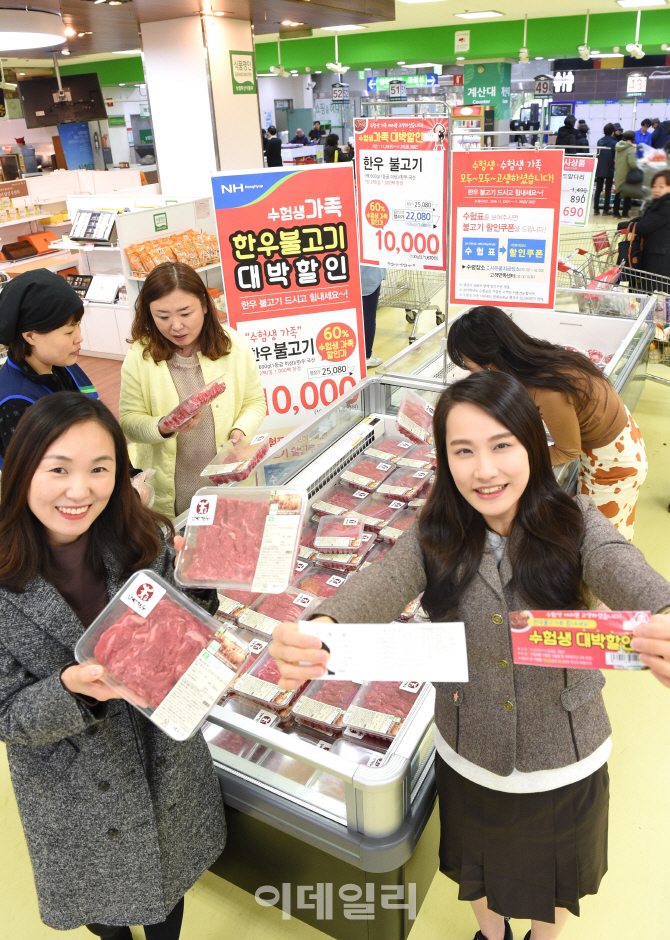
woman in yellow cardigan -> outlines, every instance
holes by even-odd
[[[213,303],[201,279],[193,269],[183,263],[164,263],[153,269],[146,279],[136,302],[132,333],[133,342],[122,367],[120,406],[120,424],[131,443],[132,464],[143,469],[152,468],[157,472],[152,482],[156,490],[154,509],[169,516],[177,515],[187,509],[194,493],[205,483],[199,474],[229,438],[235,441],[244,435],[251,436],[258,430],[266,414],[266,405],[258,368],[250,345],[244,337],[232,329],[224,330],[219,323]],[[211,404],[206,406],[175,433],[163,433],[160,428],[160,421],[186,397],[220,376],[226,382],[226,391]]]

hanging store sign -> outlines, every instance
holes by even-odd
[[[410,75],[403,76],[402,81],[409,87],[432,87],[436,88],[438,85],[438,75],[433,73],[428,74]],[[392,82],[397,81],[397,78],[389,77],[371,77],[367,79],[367,88],[368,92],[388,91]],[[462,76],[455,76],[458,77],[462,79]]]
[[[349,102],[349,87],[348,83],[333,83],[332,88],[332,102]]]
[[[384,266],[388,268],[444,271],[446,267],[446,206],[448,161],[447,138],[448,128],[447,117],[429,118],[410,117],[392,118],[356,118],[354,122],[356,167],[358,187],[359,242],[361,263]]]
[[[307,421],[353,387],[366,374],[362,306],[356,234],[356,215],[352,163],[218,173],[212,179],[225,296],[230,326],[245,336],[250,343],[260,370],[266,400],[267,414],[263,428],[284,432]]]
[[[526,154],[515,149],[485,152],[454,152],[452,167],[450,302],[461,304],[477,303],[546,308],[554,307],[563,166],[563,150],[548,150]]]
[[[553,98],[554,88],[553,77],[546,75],[535,76],[534,96],[536,99],[541,98]]]
[[[407,96],[406,85],[404,81],[399,79],[393,79],[389,85],[389,101],[407,101]]]
[[[647,89],[647,75],[641,72],[632,72],[627,75],[626,82],[626,92],[627,96],[640,96],[645,94]]]
[[[230,54],[231,74],[233,94],[256,94],[257,88],[252,51],[232,51],[231,49]]]
[[[576,226],[586,226],[590,208],[596,162],[596,157],[569,156],[564,157],[560,224]]]
[[[456,54],[469,51],[470,47],[470,30],[457,30],[454,35],[454,51]]]

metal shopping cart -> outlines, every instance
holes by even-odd
[[[446,274],[442,272],[435,272],[416,270],[387,270],[386,278],[382,283],[378,306],[386,306],[404,309],[407,322],[413,324],[409,339],[410,344],[416,341],[416,332],[418,327],[420,314],[426,310],[434,310],[437,326],[445,322],[445,314],[438,304],[430,304],[430,300],[446,285]]]
[[[591,231],[562,235],[559,240],[559,259],[557,287],[584,287],[589,280],[601,279],[604,272],[616,266],[620,236],[618,231],[602,231],[597,232]]]

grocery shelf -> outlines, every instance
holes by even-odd
[[[0,228],[19,224],[23,224],[28,222],[37,221],[51,217],[51,213],[40,215],[33,215],[12,219],[6,222],[0,222]]]
[[[221,267],[220,261],[216,263],[210,264],[194,269],[199,273],[205,272],[216,269]],[[147,275],[140,277],[129,275],[128,280],[141,281],[145,280]]]

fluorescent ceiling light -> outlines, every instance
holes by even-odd
[[[408,68],[432,68],[436,67],[436,63],[423,62],[425,63],[418,63],[407,65]]]
[[[397,65],[400,66],[405,66],[406,62],[403,60],[401,61],[397,61]]]
[[[333,26],[321,27],[322,29],[332,31],[356,30],[360,29],[364,29],[367,27],[356,25],[343,25],[339,26]]]
[[[366,67],[365,66],[364,71],[372,71],[371,67]]]
[[[56,45],[62,45],[65,41],[65,29],[60,14],[22,9],[14,10],[4,8],[1,12],[0,29],[0,52],[24,49],[41,48]]]
[[[543,58],[542,56],[538,56],[534,58],[537,60],[542,60]]]
[[[76,34],[76,30],[71,27],[66,27],[64,31],[64,34],[69,37],[69,36],[73,36]]]
[[[70,54],[70,53],[69,49],[65,48],[64,47],[61,51],[61,54],[64,55],[69,56]]]
[[[113,51],[113,54],[126,55],[137,55],[141,54],[141,49],[137,48],[138,49],[121,50]]]
[[[594,50],[591,51],[591,56],[594,57],[600,57],[601,55],[600,51]]]
[[[617,0],[617,4],[625,8],[636,8],[650,6],[662,6],[666,5],[666,0]]]
[[[623,58],[624,54],[622,53],[599,53],[598,56],[600,58]]]
[[[487,11],[485,12],[468,12],[460,14],[455,14],[456,18],[474,19],[481,18],[500,17],[504,15],[500,12],[494,11]]]
[[[465,60],[465,56],[457,56],[456,59],[458,61],[463,61]]]

